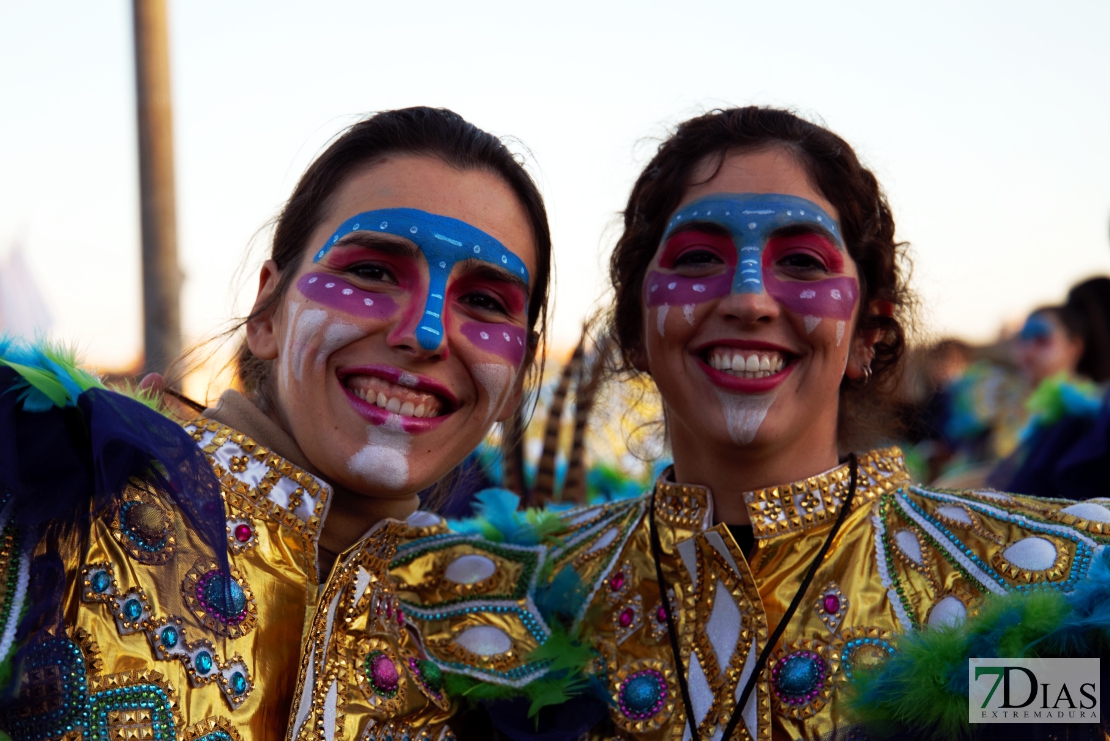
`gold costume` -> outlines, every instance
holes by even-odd
[[[550,575],[571,564],[590,593],[576,619],[601,656],[599,670],[611,692],[610,728],[595,729],[593,737],[677,741],[689,733],[650,542],[649,513],[653,495],[664,572],[700,739],[716,738],[730,718],[745,680],[829,533],[850,485],[848,464],[818,476],[745,495],[757,542],[749,560],[741,553],[725,524],[713,524],[712,494],[704,487],[673,484],[663,474],[650,496],[569,511],[562,516],[567,527],[558,544],[536,549],[537,568]],[[1110,540],[1110,512],[1103,502],[1050,501],[987,491],[959,492],[933,491],[911,485],[900,450],[892,448],[860,456],[857,490],[831,548],[757,682],[733,738],[816,738],[850,724],[837,695],[853,669],[878,663],[893,650],[889,639],[898,632],[963,621],[985,594],[1040,588],[1068,589],[1086,574],[1094,550]],[[480,555],[473,541],[441,532],[398,549],[417,556],[393,567],[404,598],[432,608],[505,591],[498,572],[489,570],[484,581],[464,582],[443,577],[466,554]],[[490,641],[481,656],[458,644],[466,634],[468,615],[440,613],[421,622],[431,654],[447,668],[466,671],[520,670],[520,653],[534,643],[527,627],[506,617],[499,646]],[[434,551],[435,538],[449,545]]]
[[[65,565],[66,589],[63,600],[66,633],[39,644],[24,664],[18,707],[3,723],[13,739],[137,739],[205,741],[240,741],[276,739],[452,739],[443,722],[450,712],[436,667],[426,662],[394,594],[387,568],[399,535],[409,530],[401,521],[386,521],[340,558],[325,585],[317,585],[317,543],[331,490],[330,485],[220,422],[202,417],[184,426],[206,454],[222,486],[232,583],[229,590],[222,574],[166,494],[136,478],[103,517],[94,518],[85,549]],[[7,581],[0,589],[7,655],[27,587],[27,559],[16,545],[18,534],[8,526],[0,556]],[[52,547],[47,538],[32,549],[32,555]]]

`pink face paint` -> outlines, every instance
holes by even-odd
[[[473,344],[482,351],[497,355],[507,360],[515,367],[519,367],[523,360],[526,347],[524,330],[513,325],[476,322],[466,322],[460,326],[461,333]]]
[[[360,318],[383,320],[392,316],[397,311],[397,305],[391,298],[383,294],[370,292],[356,287],[345,280],[329,273],[307,273],[297,281],[297,288],[306,298],[317,303]]]
[[[858,290],[858,284],[855,278],[847,277],[837,277],[814,281],[783,281],[769,272],[765,273],[764,281],[767,292],[789,311],[803,315],[849,321],[855,307]]]

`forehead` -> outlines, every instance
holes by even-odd
[[[780,146],[749,152],[728,152],[722,160],[715,156],[706,158],[694,171],[693,184],[686,191],[678,209],[712,194],[781,194],[805,199],[819,206],[832,219],[838,221],[839,215],[836,209],[812,183],[806,170],[789,151]]]
[[[436,156],[395,156],[356,172],[337,189],[325,218],[312,234],[309,257],[310,261],[337,230],[352,217],[362,213],[390,209],[412,209],[440,215],[464,223],[492,237],[523,261],[529,275],[535,275],[536,253],[530,221],[524,208],[510,187],[498,176],[482,170],[462,170],[452,167]]]
[[[686,205],[673,214],[666,227],[664,238],[692,223],[711,223],[723,226],[742,243],[765,241],[776,230],[787,227],[806,226],[833,237],[836,242],[843,244],[838,225],[833,217],[817,204],[805,198],[777,193],[719,193],[707,196]]]

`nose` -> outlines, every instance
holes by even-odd
[[[740,293],[733,292],[721,299],[716,308],[716,312],[727,320],[737,321],[745,325],[769,323],[780,316],[781,310],[778,303],[764,290],[757,293],[750,292]]]
[[[433,279],[429,286],[428,293],[422,298],[411,301],[402,314],[397,324],[389,334],[388,339],[390,346],[428,360],[432,358],[447,359],[449,351],[443,319],[445,288],[444,282]]]

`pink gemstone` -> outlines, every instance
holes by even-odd
[[[253,532],[250,526],[246,524],[238,524],[234,530],[234,536],[238,542],[245,543],[251,539]]]
[[[619,615],[619,622],[621,626],[626,628],[630,626],[633,620],[634,612],[632,608],[627,608]]]
[[[404,619],[403,613],[401,608],[399,605],[396,609],[396,618],[398,625],[403,625]]]
[[[392,607],[391,603],[387,601],[386,604],[386,612],[387,618],[392,617]]]
[[[840,608],[840,598],[835,594],[827,594],[823,600],[823,606],[825,611],[830,614],[836,614]]]
[[[624,577],[623,572],[619,572],[611,578],[610,582],[611,590],[615,592],[620,591],[623,586],[624,582]]]
[[[661,604],[657,611],[656,616],[657,622],[662,623],[666,622],[666,614],[665,609]]]
[[[373,681],[376,687],[388,692],[396,689],[399,683],[399,677],[396,667],[391,659],[386,654],[380,654],[374,658],[371,667]]]

